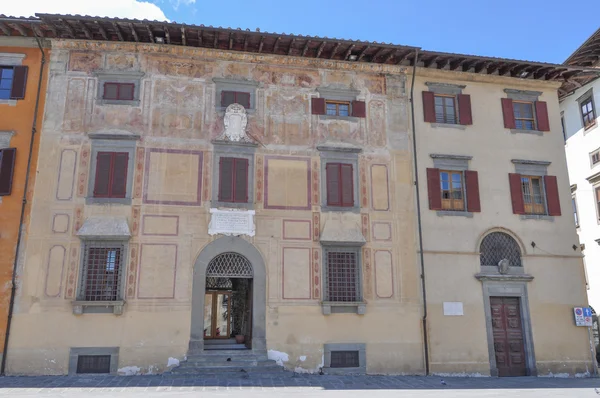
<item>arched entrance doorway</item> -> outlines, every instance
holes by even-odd
[[[194,355],[201,354],[205,348],[205,339],[209,340],[232,337],[236,333],[244,333],[249,339],[252,350],[261,353],[266,351],[265,327],[266,295],[266,273],[264,261],[261,255],[253,245],[239,237],[222,237],[207,245],[199,255],[194,266],[192,298],[192,317],[189,350],[189,354]],[[242,308],[236,307],[241,304]]]

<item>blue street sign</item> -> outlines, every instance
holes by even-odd
[[[590,307],[583,307],[583,313],[584,317],[592,317],[592,312]]]

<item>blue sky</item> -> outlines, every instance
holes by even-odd
[[[418,46],[428,50],[452,52],[561,63],[600,26],[600,0],[585,1],[580,4],[562,0],[509,0],[501,1],[479,0],[344,0],[310,0],[290,1],[262,0],[152,0],[170,20],[184,23],[246,28],[253,30],[257,27],[264,31],[356,39]]]

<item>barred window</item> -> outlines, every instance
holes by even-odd
[[[90,242],[85,244],[84,251],[81,286],[79,297],[80,300],[89,301],[116,301],[122,299],[121,288],[122,271],[123,259],[125,248],[124,244],[120,242]]]
[[[362,301],[360,264],[359,263],[359,250],[337,250],[327,250],[326,255],[325,289],[326,297],[326,301],[337,302],[358,302]]]
[[[483,238],[480,248],[480,266],[498,266],[499,262],[504,259],[508,259],[511,266],[521,266],[521,252],[518,243],[509,234],[502,232],[492,232]]]

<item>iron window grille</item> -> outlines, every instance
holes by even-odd
[[[110,373],[110,367],[111,355],[79,355],[77,358],[77,367],[76,374],[106,374]]]
[[[86,301],[115,301],[122,300],[121,283],[122,285],[123,264],[125,245],[121,243],[99,241],[86,243],[84,249],[82,273],[81,286],[81,290],[79,294],[79,300]]]
[[[480,266],[498,266],[499,262],[504,259],[508,259],[511,266],[521,266],[521,252],[518,244],[511,236],[503,232],[492,232],[483,238],[480,248]]]
[[[361,275],[359,261],[359,250],[336,250],[326,251],[325,290],[326,301],[333,302],[362,302],[362,296]]]
[[[115,100],[130,101],[134,99],[135,84],[131,83],[127,83],[105,82],[104,87],[103,100]]]
[[[230,278],[218,277],[206,277],[206,290],[233,290],[233,285],[232,281]]]
[[[456,100],[456,96],[452,95],[445,95],[435,94],[434,97],[436,123],[455,124],[459,123],[458,122]]]
[[[347,368],[360,367],[359,356],[359,351],[331,351],[331,355],[330,368]]]
[[[239,278],[253,278],[253,271],[251,263],[243,256],[237,253],[229,252],[218,255],[210,261],[206,271],[206,278],[213,278],[232,277]]]

